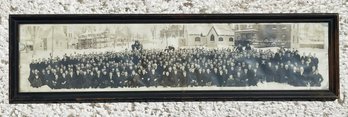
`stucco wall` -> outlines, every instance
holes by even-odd
[[[127,116],[208,116],[226,116],[230,115],[241,116],[282,116],[287,115],[296,116],[348,116],[348,97],[348,90],[347,69],[348,29],[348,1],[338,0],[265,0],[260,1],[254,0],[236,0],[232,1],[216,0],[162,0],[126,0],[129,2],[122,2],[107,0],[66,0],[62,1],[56,0],[0,0],[0,97],[0,115],[7,116],[54,116],[68,116],[83,115],[106,116],[110,115]],[[302,101],[274,101],[260,102],[238,101],[216,102],[185,102],[125,103],[108,103],[58,104],[8,104],[8,71],[8,51],[8,14],[83,14],[87,13],[100,14],[100,13],[109,14],[124,13],[122,14],[135,13],[311,13],[314,12],[327,13],[340,13],[340,67],[341,99],[334,101],[322,102],[316,101],[312,102]]]

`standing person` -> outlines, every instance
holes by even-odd
[[[41,79],[39,75],[37,69],[32,80],[31,86],[35,88],[41,87],[43,84]]]
[[[265,75],[266,73],[266,82],[274,82],[274,70],[271,62],[268,62],[267,66],[265,70],[266,70]]]
[[[298,72],[297,73],[297,68],[295,67],[294,66],[291,73],[290,74],[290,78],[289,76],[288,82],[290,85],[297,86],[301,86],[302,83],[301,82],[300,77],[299,79],[300,76]]]
[[[281,83],[281,79],[283,78],[284,73],[280,70],[278,65],[275,65],[273,71],[273,73],[274,81],[278,83]]]
[[[62,88],[68,88],[68,80],[67,82],[68,79],[66,77],[66,73],[63,72],[61,78],[59,78],[58,83],[59,87]]]
[[[241,72],[237,71],[235,81],[236,81],[236,85],[234,85],[238,87],[245,86],[246,82],[245,84],[244,78],[245,79]]]
[[[75,88],[74,84],[73,83],[74,80],[73,77],[74,79],[73,72],[68,70],[66,72],[66,79],[67,83],[66,84],[66,88],[71,89],[71,88]]]
[[[155,69],[150,69],[152,70],[148,73],[147,78],[149,79],[148,82],[150,86],[153,86],[158,87],[160,84],[161,80],[159,75],[157,74]],[[169,76],[169,71],[168,74]]]
[[[217,76],[218,84],[216,85],[221,87],[223,84],[223,78],[224,80],[223,75],[223,71],[218,71]]]
[[[89,70],[87,70],[87,74],[86,72],[87,78],[85,79],[84,88],[90,88],[94,87],[94,83],[93,83],[96,76],[95,76],[94,72],[93,72]]]
[[[248,85],[251,86],[257,86],[257,80],[258,82],[257,76],[256,72],[257,74],[257,69],[251,70],[253,69],[249,69],[247,73],[248,81]]]
[[[98,88],[100,83],[99,84],[99,80],[101,77],[101,70],[100,72],[97,68],[95,72],[94,70],[94,74],[95,74],[93,78],[92,79],[91,78],[92,88]]]
[[[231,65],[230,69],[228,71],[229,73],[227,74],[233,75],[234,78],[236,75],[236,71],[234,67],[234,65]]]
[[[184,78],[182,70],[178,69],[180,70],[175,70],[174,73],[176,77],[176,81],[174,82],[176,82],[178,87],[183,87],[185,80],[185,78]]]
[[[319,62],[318,57],[317,59],[315,52],[311,58],[312,64],[312,65],[316,67],[317,68],[318,68],[318,64]]]
[[[77,70],[75,74],[76,75],[72,75],[76,77],[73,78],[73,83],[71,84],[73,84],[75,88],[82,88],[85,78],[83,76],[81,72],[83,71]]]
[[[223,71],[223,76],[222,74],[223,77],[222,82],[222,86],[225,86],[227,82],[227,80],[229,77],[228,70],[226,69],[224,70]]]
[[[47,83],[46,82],[47,80],[45,76],[46,76],[46,72],[43,66],[41,71],[38,71],[38,76],[41,80],[42,85],[46,85]],[[42,62],[42,64],[43,64],[43,63]]]
[[[187,73],[184,69],[182,72],[182,78],[179,79],[183,79],[181,85],[182,83],[182,87],[187,87],[189,85],[187,81],[188,81],[188,78]]]
[[[54,72],[53,75],[54,78],[48,83],[50,84],[49,87],[50,85],[52,89],[59,89],[60,88],[58,82],[59,78],[57,74],[57,73]]]
[[[130,82],[130,76],[127,71],[124,71],[124,76],[120,78],[122,78],[121,82],[122,80],[122,84],[123,88],[127,88],[131,85],[129,84]],[[121,76],[122,76],[122,75],[121,74]]]
[[[99,88],[104,88],[108,87],[109,83],[109,78],[106,70],[103,69],[102,71],[102,75],[101,76],[98,80],[99,84]]]
[[[262,59],[261,62],[259,71],[260,71],[261,74],[262,72],[261,76],[261,80],[260,78],[261,83],[266,82],[267,78],[268,74],[269,76],[268,72],[268,68],[266,63],[265,60]]]
[[[299,75],[298,78],[299,78],[298,81],[299,79],[298,84],[300,86],[310,86],[310,79],[307,74],[304,74],[304,68],[302,67],[301,66],[298,74]]]
[[[36,73],[35,71],[37,71],[35,69],[31,69],[31,71],[29,75],[28,81],[29,81],[31,85],[35,82],[34,81]],[[34,64],[33,65],[34,67]]]
[[[211,71],[210,79],[212,87],[213,86],[219,86],[219,81],[218,77],[219,73],[218,74],[217,68],[212,68],[214,69],[212,73]]]
[[[141,87],[145,86],[145,82],[144,84],[143,81],[141,79],[139,74],[134,71],[132,73],[133,78],[132,81],[133,79],[132,83],[133,83],[132,87]]]
[[[48,85],[51,89],[53,86],[52,82],[54,79],[53,73],[51,73],[51,70],[46,70],[46,75],[45,76],[46,82],[45,80],[46,85]]]
[[[318,70],[315,70],[311,76],[310,77],[311,79],[310,86],[314,87],[312,86],[316,87],[320,87],[323,80],[323,78],[321,74],[319,74]]]
[[[194,72],[194,68],[191,68],[188,73],[188,82],[189,86],[194,87],[192,86],[197,86],[197,78]]]
[[[233,75],[229,75],[229,76],[226,82],[225,86],[232,87],[232,86],[236,86],[236,82],[234,76]]]
[[[162,82],[161,80],[162,84],[161,82],[162,86],[166,87],[170,87],[171,85],[171,79],[169,75],[169,72],[167,71],[165,71],[163,77],[162,78]]]
[[[144,80],[143,78],[143,80],[146,85],[146,87],[150,87],[151,86],[151,82],[152,78],[151,80],[152,77],[150,72],[152,71],[150,70],[143,69],[142,71],[143,75]],[[148,67],[147,69],[149,69]]]
[[[80,74],[81,81],[80,84],[80,88],[85,88],[86,82],[87,84],[88,76],[87,71],[81,71]]]
[[[293,71],[291,70],[290,69],[288,65],[284,65],[284,76],[280,81],[283,83],[288,83],[289,85],[289,81],[290,82]]]
[[[249,79],[248,74],[249,70],[248,69],[244,69],[243,73],[242,71],[242,75],[241,79],[243,84],[241,85],[244,86],[249,86]]]
[[[250,51],[251,49],[251,47],[249,43],[248,43],[245,48],[246,51]]]
[[[173,84],[172,82],[173,86],[174,87],[180,87],[181,80],[177,70],[175,68],[172,75],[171,73],[171,77],[173,80]]]
[[[199,68],[196,74],[197,78],[197,82],[199,86],[204,86],[205,84],[204,74],[203,70],[205,69]]]
[[[117,69],[116,68],[116,73],[112,75],[112,79],[111,83],[112,81],[111,87],[114,88],[118,88],[120,85],[121,80],[120,82],[120,80],[121,74],[119,70]]]
[[[204,74],[203,78],[205,82],[205,84],[203,85],[207,86],[211,86],[212,82],[211,79],[212,75],[209,68],[206,68],[206,72]]]

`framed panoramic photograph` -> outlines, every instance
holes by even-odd
[[[10,92],[9,103],[79,102],[164,101],[255,100],[335,100],[339,97],[338,38],[338,14],[137,14],[91,15],[73,14],[65,15],[10,15],[9,23],[10,29],[10,81],[9,85]]]

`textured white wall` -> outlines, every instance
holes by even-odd
[[[109,0],[66,0],[62,1],[56,0],[0,0],[0,97],[0,115],[9,116],[74,116],[79,115],[106,116],[110,115],[127,116],[208,116],[226,116],[230,115],[241,116],[283,116],[287,115],[296,116],[348,116],[348,75],[347,58],[348,41],[347,37],[348,33],[348,1],[338,0],[264,0],[260,1],[254,0],[237,0],[231,1],[206,0],[202,1],[194,0],[128,0],[128,2],[121,2]],[[101,14],[116,14],[120,13],[124,14],[139,13],[315,13],[340,13],[340,67],[341,99],[334,101],[322,102],[316,101],[312,102],[302,101],[295,101],[287,102],[279,101],[255,102],[243,101],[211,102],[162,102],[148,103],[144,102],[140,103],[97,103],[69,104],[8,104],[8,72],[9,62],[8,58],[9,54],[8,45],[8,18],[9,14]]]

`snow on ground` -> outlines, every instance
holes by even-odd
[[[31,52],[26,53],[21,51],[20,56],[20,63],[20,91],[25,92],[53,92],[76,91],[161,91],[165,90],[167,91],[190,90],[270,90],[274,89],[281,90],[309,90],[328,89],[328,52],[325,52],[321,49],[317,49],[303,48],[298,50],[301,56],[303,52],[307,53],[315,53],[319,60],[319,73],[323,75],[324,80],[322,83],[322,87],[295,87],[287,84],[283,84],[274,82],[264,83],[260,83],[256,86],[244,87],[216,87],[212,86],[208,87],[178,87],[174,88],[166,87],[167,88],[161,87],[152,87],[146,88],[148,87],[134,88],[114,88],[92,89],[52,89],[45,85],[39,88],[35,88],[31,87],[28,80],[29,72],[29,63],[34,59],[43,58],[47,58],[52,51],[41,51]],[[69,55],[70,54],[79,53],[81,54],[86,53],[114,51],[115,52],[127,50],[131,50],[130,46],[119,46],[114,48],[92,49],[87,49],[81,50],[71,49],[56,51],[54,51],[54,56],[62,56],[65,54]],[[164,49],[167,45],[161,42],[163,44],[156,44],[159,42],[154,41],[144,44],[143,47],[149,49]],[[268,48],[260,48],[258,49],[275,51],[279,48],[275,47],[270,47]]]

